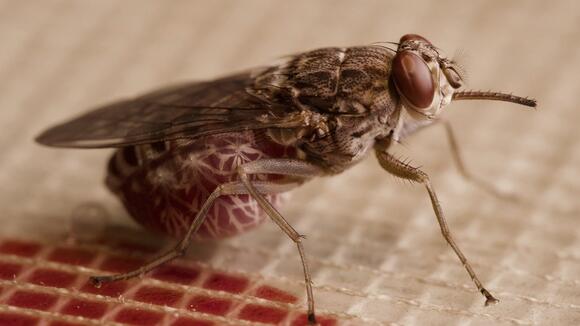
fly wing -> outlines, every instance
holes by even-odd
[[[96,109],[77,118],[49,129],[36,138],[38,142],[45,145],[57,147],[92,148],[117,147],[183,138],[195,138],[207,135],[252,129],[275,128],[294,128],[306,125],[303,118],[291,106],[267,102],[245,91],[252,85],[251,73],[247,72],[207,82],[197,82],[180,85],[152,92],[136,98],[118,102]]]

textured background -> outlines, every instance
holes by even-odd
[[[577,142],[580,57],[580,6],[574,1],[256,1],[80,1],[64,0],[30,1],[0,0],[0,205],[3,236],[58,242],[71,226],[71,211],[84,201],[98,202],[110,212],[112,219],[95,221],[96,225],[132,224],[113,197],[101,186],[108,151],[57,150],[38,147],[31,140],[43,128],[97,104],[176,81],[211,78],[235,70],[262,64],[285,54],[328,45],[357,45],[380,41],[396,41],[403,33],[420,33],[451,54],[459,48],[469,73],[469,87],[509,91],[538,98],[540,106],[536,113],[503,103],[462,102],[451,105],[445,113],[455,127],[469,168],[504,191],[514,193],[522,198],[520,205],[496,198],[462,180],[453,166],[442,128],[434,127],[415,136],[396,152],[422,166],[432,177],[457,240],[488,288],[502,300],[501,304],[486,308],[462,267],[442,238],[423,188],[400,182],[384,173],[372,157],[343,175],[314,181],[295,191],[292,199],[283,211],[292,225],[309,237],[305,244],[312,266],[318,310],[355,323],[377,324],[540,325],[580,324],[580,203],[580,146]],[[213,268],[252,273],[272,283],[280,283],[302,299],[301,272],[294,246],[270,223],[241,237],[194,248],[191,255]]]

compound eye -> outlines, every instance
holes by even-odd
[[[417,34],[407,34],[403,36],[402,36],[399,43],[401,44],[412,40],[421,41],[431,45],[433,44],[425,38]]]
[[[435,85],[429,68],[423,59],[414,53],[409,51],[403,51],[396,54],[393,60],[392,73],[394,82],[398,90],[415,108],[422,109],[429,108],[433,100],[435,92]]]

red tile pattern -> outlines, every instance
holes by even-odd
[[[41,245],[36,243],[16,240],[8,240],[0,243],[0,253],[20,256],[27,257],[31,257],[37,254],[41,249]]]
[[[92,253],[86,250],[82,250],[73,248],[56,248],[48,255],[47,260],[66,264],[87,266],[92,262],[95,257],[94,253]]]
[[[80,323],[71,322],[65,321],[54,321],[50,323],[49,326],[84,326],[84,324]]]
[[[293,295],[289,294],[288,293],[273,287],[264,285],[257,288],[254,294],[255,296],[272,301],[284,302],[289,303],[297,303],[298,298]]]
[[[71,326],[110,321],[132,325],[155,325],[159,324],[179,326],[210,326],[223,324],[224,317],[234,325],[241,321],[274,324],[306,325],[306,318],[300,306],[292,306],[298,302],[297,297],[280,289],[264,284],[257,284],[256,280],[244,276],[217,271],[183,260],[161,267],[142,278],[104,284],[98,289],[88,281],[88,276],[98,272],[123,272],[138,267],[156,254],[150,251],[124,251],[114,246],[100,245],[86,245],[81,248],[66,245],[50,246],[29,241],[0,239],[0,307],[11,307],[11,311],[0,310],[0,325],[15,326],[37,325],[42,319],[52,326]],[[338,324],[336,320],[319,316],[322,325],[331,326]],[[129,244],[122,248],[133,248]]]
[[[211,326],[216,325],[216,324],[210,321],[199,320],[195,319],[181,317],[177,319],[170,325],[175,326]]]
[[[158,268],[152,272],[151,277],[159,280],[174,283],[178,283],[182,284],[187,285],[191,284],[197,280],[200,274],[199,269],[189,267],[172,265],[166,265]]]
[[[160,323],[163,317],[162,313],[147,310],[136,308],[124,308],[116,314],[114,321],[123,323],[131,325],[140,325],[144,326],[151,325],[155,325]]]
[[[245,320],[260,322],[264,323],[277,324],[283,321],[288,314],[288,311],[278,308],[273,307],[269,307],[253,304],[248,304],[242,308],[239,314],[239,318]]]
[[[76,279],[77,275],[67,272],[57,270],[41,268],[36,270],[27,278],[27,282],[39,285],[51,287],[65,288],[70,286],[74,281]]]
[[[103,271],[114,273],[121,273],[130,271],[138,268],[146,263],[145,259],[140,259],[136,258],[120,256],[108,256],[99,267]]]
[[[70,315],[86,317],[86,318],[99,319],[105,314],[109,306],[109,304],[101,302],[74,298],[69,300],[65,306],[60,310],[61,313]]]
[[[188,303],[187,307],[189,310],[211,314],[218,315],[226,315],[230,311],[233,304],[232,300],[212,297],[207,296],[203,295],[199,295],[192,298]]]
[[[209,289],[228,292],[238,294],[242,292],[247,288],[249,284],[248,279],[241,277],[234,276],[221,273],[214,273],[204,282],[203,287]]]
[[[15,278],[20,272],[22,268],[22,266],[18,264],[15,263],[3,262],[0,261],[0,279],[9,280],[11,280]]]
[[[12,306],[34,309],[43,310],[48,310],[56,303],[58,299],[57,295],[45,293],[22,290],[18,290],[12,294],[10,298],[7,300],[6,304]]]
[[[161,287],[151,286],[142,286],[135,293],[132,297],[133,300],[159,305],[174,306],[180,300],[183,295],[181,292]]]
[[[0,325],[7,326],[33,326],[38,324],[39,320],[38,318],[24,315],[15,313],[8,313],[0,312]]]

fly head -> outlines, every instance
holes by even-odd
[[[453,100],[477,99],[506,101],[532,107],[536,106],[535,100],[498,92],[466,91],[460,90],[464,85],[464,72],[456,62],[446,57],[441,51],[425,38],[416,34],[405,34],[400,40],[392,66],[392,80],[408,113],[416,120],[436,120],[443,108]]]

